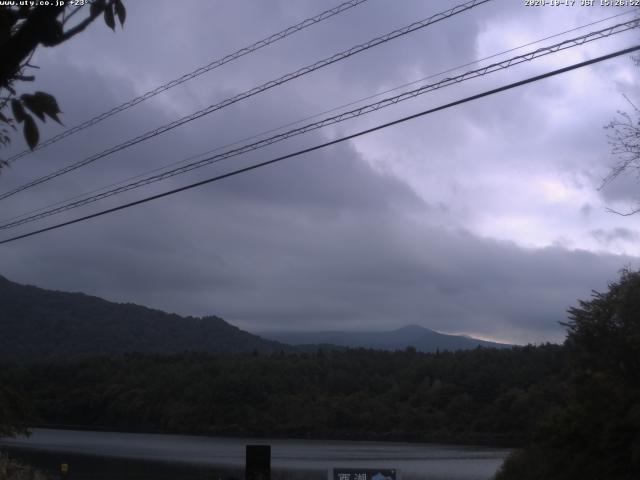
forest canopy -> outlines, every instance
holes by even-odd
[[[569,320],[566,325],[568,332],[565,348],[567,355],[567,396],[565,402],[553,406],[541,419],[534,432],[531,445],[507,460],[499,480],[518,479],[592,479],[623,480],[640,479],[640,272],[624,270],[618,282],[611,283],[607,292],[594,292],[590,300],[581,302],[569,310]]]

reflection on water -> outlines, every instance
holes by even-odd
[[[302,440],[264,439],[235,439],[171,435],[159,435],[36,429],[29,439],[2,439],[0,447],[49,472],[57,472],[60,463],[70,463],[69,480],[99,480],[194,479],[241,478],[244,464],[245,446],[249,444],[270,444],[272,448],[273,479],[326,479],[328,469],[334,467],[366,467],[395,468],[401,471],[403,480],[486,480],[493,476],[509,452],[507,449],[406,443]]]

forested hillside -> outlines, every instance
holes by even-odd
[[[179,353],[187,351],[197,351],[218,353],[261,352],[275,352],[291,350],[286,345],[264,339],[241,330],[218,317],[212,316],[202,318],[184,317],[132,304],[118,304],[80,293],[70,293],[47,290],[31,286],[20,285],[0,276],[0,303],[2,310],[0,316],[0,358],[22,360],[68,358],[132,352],[153,353]]]
[[[0,360],[0,435],[22,432],[24,425],[225,435],[407,440],[502,445],[529,445],[509,458],[499,476],[500,480],[575,479],[595,478],[632,480],[640,474],[640,342],[640,272],[623,271],[619,282],[569,310],[566,344],[519,347],[507,349],[481,348],[453,352],[421,353],[412,348],[394,352],[362,349],[316,349],[314,353],[278,351],[228,354],[198,353],[161,354],[139,353],[27,362]],[[29,311],[27,290],[37,296],[39,288],[19,287],[25,311]],[[99,308],[109,302],[81,295],[83,304]],[[239,330],[241,338],[257,338]],[[143,315],[150,310],[136,307]],[[13,287],[4,285],[4,295]],[[37,300],[47,307],[47,298]]]
[[[479,346],[509,348],[509,345],[486,342],[468,337],[443,334],[417,326],[410,326],[390,332],[362,332],[358,333],[328,332],[321,334],[257,336],[242,330],[215,316],[199,318],[179,316],[133,304],[119,304],[81,293],[68,293],[17,284],[0,276],[0,332],[0,359],[13,360],[50,360],[131,353],[156,353],[169,354],[189,352],[222,353],[250,353],[254,351],[265,353],[316,351],[316,345],[331,344],[342,347],[361,347],[394,350],[412,346],[421,351],[469,349]]]
[[[0,382],[20,388],[33,400],[35,425],[69,425],[120,430],[268,436],[422,440],[513,445],[525,441],[541,412],[562,400],[563,390],[561,382],[564,349],[555,345],[504,350],[479,348],[474,350],[425,355],[412,349],[401,352],[385,352],[370,350],[320,351],[314,354],[224,355],[187,354],[169,356],[133,355],[97,358],[71,362],[0,365]]]

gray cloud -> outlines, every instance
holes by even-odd
[[[57,244],[55,255],[41,249],[36,239],[13,245],[3,252],[6,274],[21,281],[36,277],[43,286],[92,292],[116,300],[138,302],[186,314],[216,313],[253,330],[276,328],[380,328],[418,323],[446,331],[472,332],[507,340],[536,341],[562,338],[562,328],[556,323],[564,319],[564,311],[594,288],[602,288],[630,258],[553,248],[527,251],[511,243],[479,238],[469,232],[443,230],[421,220],[430,216],[429,206],[414,203],[408,212],[405,205],[412,192],[393,187],[397,180],[376,173],[353,153],[347,160],[361,165],[356,175],[344,174],[352,181],[334,185],[331,175],[303,176],[295,189],[342,190],[337,197],[345,200],[337,206],[329,195],[324,202],[266,201],[264,196],[238,195],[259,183],[264,192],[283,189],[283,179],[296,170],[293,164],[280,166],[281,176],[260,173],[235,179],[223,188],[210,188],[190,194],[187,202],[163,201],[143,209],[132,210],[90,225],[50,234],[49,240]],[[375,208],[355,196],[349,197],[354,185],[366,185],[367,197],[376,198],[383,207]]]
[[[636,208],[640,198],[640,187],[638,175],[635,171],[631,170],[623,173],[610,183],[604,186],[601,191],[603,197],[614,209],[619,205],[625,206],[624,211]],[[600,179],[601,184],[604,177]]]
[[[607,245],[618,240],[627,241],[637,241],[640,237],[638,232],[625,228],[619,227],[611,230],[599,229],[595,229],[590,232],[595,239],[602,244]]]
[[[582,196],[592,191],[607,152],[606,139],[597,137],[612,105],[605,101],[575,100],[575,85],[567,80],[542,84],[450,110],[353,142],[346,143],[96,220],[0,247],[1,274],[20,282],[99,295],[115,301],[129,301],[190,315],[218,314],[247,329],[392,328],[414,322],[447,332],[471,333],[514,342],[562,341],[565,310],[594,289],[604,289],[622,266],[637,264],[637,258],[607,250],[612,243],[637,238],[633,228],[600,223],[602,207],[596,192],[567,205],[544,199],[530,186],[542,178]],[[334,106],[476,58],[483,38],[495,36],[512,25],[536,25],[534,38],[566,27],[558,18],[517,6],[515,2],[496,2],[446,22],[231,107],[125,151],[3,203],[3,218],[229,143]],[[173,77],[321,10],[317,2],[263,2],[204,3],[196,10],[154,1],[153,24],[149,19],[149,2],[131,2],[126,28],[114,34],[98,24],[81,40],[37,54],[41,69],[33,89],[42,88],[56,94],[70,126]],[[306,64],[351,45],[434,13],[432,4],[412,0],[390,8],[388,2],[372,0],[364,6],[156,98],[20,162],[0,176],[4,190]],[[533,64],[511,73],[459,86],[323,132],[316,132],[58,217],[68,219],[299,149],[545,69]],[[538,226],[531,218],[546,219],[547,247],[532,247],[528,237]],[[606,251],[570,249],[576,243],[576,230]],[[516,242],[505,233],[506,226],[524,224]],[[493,221],[499,226],[484,231],[477,225]],[[43,137],[60,130],[54,125],[46,125]],[[438,11],[458,2],[438,2]],[[625,71],[620,61],[610,74]]]

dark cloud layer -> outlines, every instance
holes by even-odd
[[[0,251],[1,274],[16,281],[64,290],[83,291],[117,301],[134,302],[190,315],[218,314],[249,330],[390,328],[415,323],[448,332],[461,332],[514,342],[562,341],[565,310],[615,278],[620,267],[637,264],[637,257],[612,249],[638,241],[637,227],[600,222],[601,200],[626,196],[621,190],[596,192],[593,186],[604,170],[592,168],[607,149],[606,142],[584,133],[600,128],[608,111],[605,102],[576,103],[572,82],[542,84],[398,127],[356,142],[349,142],[89,222],[3,246]],[[496,2],[398,41],[236,105],[4,202],[3,219],[243,138],[475,58],[487,39],[500,38],[499,26],[548,22],[548,30],[567,28],[560,20],[515,6],[516,2]],[[175,2],[153,2],[153,22],[149,17],[151,2],[131,2],[126,29],[115,34],[98,24],[79,41],[38,54],[38,85],[58,95],[68,127],[197,66],[333,5],[314,2],[264,2],[200,3],[197,11],[178,7]],[[411,0],[398,5],[372,0],[361,7],[156,98],[20,162],[0,176],[3,191],[41,175],[351,45],[435,13],[433,4]],[[46,221],[45,225],[270,158],[507,81],[542,67],[526,66],[514,73],[445,91],[367,118],[301,137]],[[575,246],[574,233],[598,246],[590,249]],[[574,121],[566,115],[578,104],[584,114]],[[530,235],[552,239],[532,246]],[[46,125],[43,137],[60,130],[54,125]],[[530,189],[539,182],[549,199]],[[446,9],[456,2],[445,1],[437,9]],[[615,86],[622,89],[629,83],[622,78]]]

